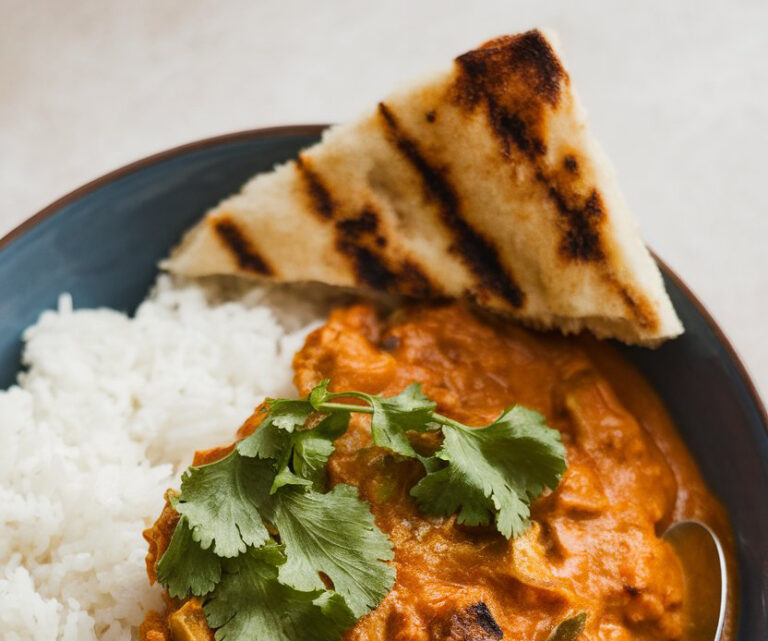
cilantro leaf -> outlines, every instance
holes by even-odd
[[[343,597],[335,591],[325,590],[313,603],[321,608],[324,615],[330,619],[340,628],[345,630],[351,627],[357,621],[357,617],[352,613]]]
[[[256,429],[253,433],[238,443],[236,447],[237,451],[243,456],[251,458],[270,459],[279,459],[290,442],[291,434],[285,430],[281,429],[266,419]]]
[[[335,591],[342,595],[357,618],[376,606],[394,585],[395,569],[385,562],[393,558],[392,546],[385,534],[376,527],[368,505],[357,497],[356,489],[347,485],[337,485],[329,493],[306,492],[285,488],[276,496],[274,521],[285,547],[287,562],[280,569],[280,580],[300,590],[322,589],[324,585],[319,573],[324,573],[333,583]]]
[[[456,424],[443,426],[444,442],[435,457],[448,463],[445,467],[429,472],[410,492],[424,511],[446,516],[458,511],[458,522],[470,525],[488,524],[494,516],[497,529],[507,538],[521,535],[529,525],[530,503],[548,487],[554,489],[566,467],[565,450],[560,440],[559,432],[545,425],[543,416],[534,411],[518,406],[505,411],[495,422],[483,428],[469,428]]]
[[[349,412],[341,411],[327,416],[311,429],[294,431],[286,445],[278,462],[278,471],[270,491],[273,495],[280,487],[290,485],[312,487],[316,490],[323,491],[326,485],[326,466],[328,458],[335,448],[333,441],[346,431],[349,421]]]
[[[253,433],[237,444],[237,449],[242,456],[267,459],[272,458],[278,459],[284,452],[290,441],[290,435],[296,428],[304,425],[314,410],[309,401],[281,399],[269,399],[266,404],[266,416]]]
[[[307,400],[271,399],[266,403],[270,413],[266,421],[287,432],[293,432],[296,427],[303,426],[314,410],[311,403]]]
[[[381,401],[373,396],[371,400],[371,405],[374,411],[371,422],[371,426],[373,441],[377,446],[387,448],[400,455],[412,458],[417,458],[417,453],[409,441],[405,432],[392,418],[383,406]]]
[[[219,581],[221,576],[221,561],[211,550],[205,550],[201,548],[200,544],[194,541],[186,519],[182,517],[177,524],[167,548],[157,565],[157,579],[168,591],[171,596],[178,598],[186,598],[190,593],[196,596],[203,596],[212,590]]]
[[[279,459],[285,456],[287,451],[292,445],[290,436],[296,429],[304,425],[315,410],[309,401],[296,401],[280,398],[268,400],[266,404],[268,414],[251,435],[241,441],[237,445],[237,450],[244,456],[259,458],[270,458]],[[327,380],[312,390],[313,395],[317,391],[323,393],[323,383],[327,387]]]
[[[399,429],[423,431],[432,419],[432,413],[438,405],[423,393],[420,383],[412,383],[399,394],[392,397],[381,398],[380,402],[383,409],[389,416],[390,420],[398,425]]]
[[[393,398],[384,398],[356,391],[329,393],[327,380],[314,388],[306,400],[274,399],[267,401],[264,421],[227,456],[211,464],[189,468],[182,478],[181,494],[170,501],[181,517],[158,567],[158,578],[173,597],[208,596],[203,609],[218,641],[240,641],[255,638],[277,641],[338,641],[355,620],[377,606],[394,584],[393,549],[385,534],[377,528],[368,504],[358,498],[354,487],[339,484],[326,494],[326,467],[336,439],[346,431],[351,412],[370,413],[374,443],[423,462],[427,475],[410,491],[424,511],[442,515],[458,512],[459,523],[486,524],[492,519],[505,537],[517,536],[527,527],[531,502],[548,487],[555,488],[565,468],[565,451],[557,432],[547,427],[538,413],[519,407],[506,411],[489,426],[472,429],[434,411],[436,406],[415,383]],[[422,457],[410,446],[407,431],[428,431],[443,429],[443,445],[434,457]],[[564,633],[577,634],[583,622],[563,622]],[[351,405],[335,401],[346,396],[363,400],[365,404]]]
[[[583,611],[575,615],[565,619],[558,624],[547,639],[547,641],[573,641],[583,631],[587,618],[587,613]]]
[[[408,457],[419,458],[409,441],[406,434],[407,430],[424,431],[428,430],[436,404],[423,394],[420,384],[415,383],[410,385],[402,392],[396,396],[387,398],[366,395],[373,410],[371,426],[374,443],[379,446],[387,448],[397,453]]]
[[[310,403],[315,410],[319,410],[321,404],[327,400],[329,396],[329,389],[330,379],[324,379],[323,381],[312,389],[309,395],[308,399]]]
[[[312,485],[312,481],[299,476],[292,471],[289,466],[289,457],[284,457],[278,464],[279,469],[270,488],[270,494],[275,494],[281,487],[292,486],[308,487]]]
[[[211,464],[189,468],[182,478],[181,495],[174,505],[175,509],[187,518],[192,531],[192,538],[206,550],[213,546],[213,552],[218,556],[228,558],[244,552],[247,545],[262,546],[270,537],[260,513],[274,475],[273,462],[241,457],[236,449],[225,458]]]
[[[336,412],[327,416],[312,429],[299,431],[293,434],[291,447],[290,462],[292,469],[291,484],[302,485],[310,485],[317,491],[325,491],[326,481],[326,467],[328,459],[335,449],[334,440],[345,432],[349,423],[349,412]],[[278,485],[278,480],[281,476],[281,469],[273,487],[290,483],[281,481]]]
[[[272,641],[339,641],[344,631],[354,623],[354,618],[340,599],[321,590],[299,591],[278,581],[278,567],[286,561],[280,546],[270,544],[259,549],[249,548],[246,553],[225,562],[225,570],[220,582],[204,606],[207,620],[213,628],[218,628],[215,634],[217,641],[238,641],[248,639],[262,639]]]
[[[281,399],[271,399],[266,402],[267,415],[252,434],[237,444],[237,449],[243,456],[261,458],[265,459],[270,458],[279,459],[284,454],[290,443],[290,435],[299,427],[303,426],[314,411],[309,401]]]

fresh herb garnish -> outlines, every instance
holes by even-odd
[[[420,506],[427,513],[444,516],[456,513],[458,522],[469,525],[487,525],[494,520],[499,532],[507,538],[519,536],[528,528],[531,502],[547,488],[554,489],[566,468],[565,451],[558,431],[546,426],[543,415],[519,405],[506,410],[492,423],[484,427],[469,427],[434,411],[436,404],[424,395],[419,384],[412,384],[396,397],[382,398],[358,392],[318,393],[314,407],[320,412],[337,411],[372,413],[371,425],[374,443],[404,456],[419,459],[428,473],[410,492]],[[419,456],[406,436],[408,431],[425,432],[441,429],[444,439],[441,449],[431,457]],[[361,399],[367,406],[347,405],[333,402],[340,397]]]
[[[221,559],[210,549],[206,550],[202,549],[199,544],[193,540],[191,531],[185,517],[181,517],[174,531],[168,547],[157,566],[157,580],[166,587],[170,595],[177,598],[183,598],[189,595],[202,596],[211,591],[221,579]]]
[[[547,641],[574,641],[584,628],[587,617],[587,612],[582,612],[565,619],[558,624],[547,639]]]
[[[244,555],[225,561],[225,571],[221,581],[205,603],[205,613],[210,626],[217,629],[215,634],[217,641],[233,641],[267,639],[278,641],[327,641],[339,639],[345,630],[353,624],[355,619],[340,596],[324,590],[306,592],[296,590],[282,583],[278,576],[279,569],[285,562],[285,556],[281,548],[273,542],[259,549],[250,548]]]
[[[244,458],[236,450],[215,463],[191,468],[182,476],[181,495],[173,504],[174,509],[186,518],[192,530],[192,537],[205,549],[211,549],[218,557],[231,558],[245,552],[248,546],[259,547],[267,543],[270,537],[261,515],[265,506],[265,489],[269,489],[273,476],[272,465],[267,461]]]
[[[415,383],[391,399],[354,391],[331,393],[325,380],[304,400],[275,399],[265,402],[263,423],[227,455],[214,463],[190,468],[182,478],[181,493],[171,501],[181,518],[157,569],[158,579],[174,598],[192,595],[203,598],[205,614],[219,641],[271,638],[281,641],[335,641],[359,617],[377,606],[394,584],[393,550],[385,534],[376,527],[368,504],[358,498],[356,488],[341,484],[326,492],[326,464],[334,449],[334,440],[346,432],[351,412],[371,414],[373,444],[422,462],[427,474],[410,491],[424,512],[445,516],[456,513],[458,522],[473,525],[492,523],[508,538],[521,534],[529,525],[530,503],[547,488],[555,488],[565,468],[565,451],[558,432],[546,426],[542,416],[521,406],[509,409],[490,425],[474,429],[435,412],[435,405]],[[431,457],[418,454],[409,440],[408,432],[424,432],[442,430],[443,444]]]
[[[529,527],[530,502],[548,488],[555,489],[565,468],[564,449],[558,432],[547,427],[542,416],[534,411],[518,406],[506,411],[490,425],[480,428],[469,428],[455,423],[443,426],[444,442],[435,457],[448,464],[429,473],[412,489],[411,494],[425,512],[447,515],[458,512],[457,521],[469,525],[487,524],[495,517],[496,528],[507,538],[519,536]]]
[[[329,493],[305,492],[294,489],[280,493],[277,498],[274,521],[285,547],[287,563],[280,567],[280,580],[300,590],[324,589],[320,573],[328,577],[357,618],[375,607],[391,588],[395,578],[393,566],[371,562],[371,559],[392,559],[392,545],[375,525],[368,505],[358,499],[356,489],[348,485],[337,485]]]

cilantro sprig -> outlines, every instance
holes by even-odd
[[[469,427],[436,412],[436,403],[423,394],[420,384],[412,384],[395,397],[385,398],[357,391],[329,392],[329,381],[323,381],[304,400],[272,399],[266,401],[261,425],[222,459],[206,465],[192,467],[183,475],[180,493],[171,503],[181,517],[157,569],[158,579],[175,598],[199,597],[218,641],[242,641],[249,639],[337,641],[355,620],[377,606],[394,584],[393,549],[385,534],[376,527],[369,505],[358,498],[356,488],[340,484],[327,491],[326,465],[336,439],[346,431],[352,413],[370,414],[373,444],[421,462],[426,474],[410,491],[424,513],[445,516],[455,514],[459,523],[495,526],[507,539],[519,535],[529,526],[530,504],[547,488],[555,488],[566,467],[565,452],[558,432],[545,425],[542,415],[522,407],[512,407],[486,427]],[[410,442],[409,432],[442,431],[443,445],[431,456],[420,455]]]
[[[458,522],[469,525],[487,525],[494,520],[497,530],[507,538],[517,537],[529,527],[530,505],[546,488],[555,489],[566,468],[565,450],[558,431],[547,426],[541,414],[521,406],[511,407],[486,427],[470,427],[434,411],[437,404],[422,393],[420,384],[412,384],[395,397],[383,398],[359,392],[329,393],[325,383],[312,392],[315,396],[313,405],[318,411],[359,412],[372,414],[371,426],[374,443],[407,457],[418,459],[424,464],[427,475],[410,490],[422,510],[430,514],[446,516],[456,513]],[[441,448],[431,457],[423,457],[416,452],[408,439],[407,431],[423,432],[441,430],[444,440]],[[355,398],[364,401],[368,406],[341,404],[333,401],[340,398]]]

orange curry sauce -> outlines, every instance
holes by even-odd
[[[330,482],[354,484],[371,506],[377,525],[389,536],[395,547],[396,585],[376,609],[364,617],[346,634],[345,641],[482,641],[486,640],[545,641],[558,621],[585,610],[588,617],[581,641],[680,640],[685,626],[685,596],[679,561],[659,536],[674,519],[698,518],[712,525],[731,549],[731,538],[724,510],[708,491],[657,396],[637,372],[605,344],[586,336],[566,338],[480,318],[460,305],[408,307],[382,320],[370,305],[334,310],[327,324],[313,333],[294,360],[296,385],[301,396],[327,377],[333,391],[353,389],[390,397],[412,382],[421,382],[425,393],[438,403],[437,411],[470,425],[487,424],[509,405],[521,404],[541,412],[561,434],[567,449],[568,468],[558,488],[533,503],[531,530],[509,542],[491,528],[464,527],[451,519],[424,516],[409,496],[409,490],[424,472],[417,462],[398,459],[387,451],[372,446],[367,415],[354,415],[347,433],[337,441],[328,466]],[[180,604],[169,599],[168,613],[149,615],[141,630],[144,641],[188,641],[211,638],[197,601]],[[155,562],[164,550],[177,516],[168,508],[146,536],[150,542],[148,569],[153,579]],[[199,454],[196,464],[216,459],[222,451]],[[255,418],[241,427],[241,438],[255,428]],[[733,635],[728,624],[725,639]]]

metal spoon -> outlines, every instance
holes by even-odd
[[[686,588],[686,617],[688,624],[683,637],[684,641],[720,641],[725,618],[727,591],[727,577],[724,553],[718,537],[707,525],[694,520],[676,522],[668,528],[662,536],[673,548],[680,560],[684,573]]]

